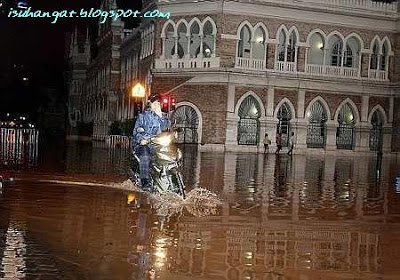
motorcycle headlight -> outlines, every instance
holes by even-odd
[[[182,159],[183,155],[180,149],[177,149],[177,159],[180,160]]]
[[[165,154],[161,153],[158,153],[158,157],[163,160],[170,161],[174,160],[173,159]]]
[[[172,136],[171,138],[168,134],[168,136],[163,136],[158,139],[158,142],[160,145],[166,147],[164,146],[169,146],[172,141]]]

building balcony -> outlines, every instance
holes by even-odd
[[[212,57],[208,58],[186,58],[178,59],[180,58],[162,59],[156,59],[155,62],[155,69],[189,69],[212,68],[218,68],[220,65],[220,58],[218,57]]]
[[[356,78],[360,77],[360,68],[342,67],[326,65],[307,64],[306,67],[306,73],[308,73],[312,75],[323,76],[333,76],[349,78]]]
[[[258,70],[266,70],[265,60],[255,59],[253,59],[240,57],[236,57],[236,61],[235,66],[237,68],[245,69]]]
[[[289,62],[277,61],[275,65],[275,70],[283,72],[296,72],[297,70],[296,63],[294,62]]]
[[[368,76],[369,79],[374,80],[388,80],[388,76],[387,71],[381,70],[369,69]]]

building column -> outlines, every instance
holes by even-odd
[[[356,133],[355,138],[356,143],[355,144],[355,151],[363,151],[365,152],[370,150],[369,147],[369,141],[371,126],[368,122],[369,100],[369,96],[362,96],[361,113],[361,120],[355,132]]]
[[[226,129],[226,134],[225,145],[237,145],[237,130],[239,118],[238,116],[235,116],[235,85],[228,84],[227,105],[227,111],[226,120],[227,124]]]
[[[392,148],[393,128],[394,108],[394,97],[390,97],[389,100],[389,108],[387,124],[383,128],[383,152],[387,153],[391,152]]]
[[[335,151],[337,150],[336,143],[336,138],[337,128],[338,124],[333,120],[331,120],[326,123],[327,127],[326,148],[327,151]]]
[[[303,149],[307,148],[306,142],[307,132],[307,122],[305,118],[304,119],[305,113],[305,89],[299,89],[298,94],[298,103],[297,114],[298,114],[297,118],[296,129],[297,129],[295,137],[296,141],[295,145],[295,149]]]
[[[276,126],[278,122],[279,121],[275,120],[273,115],[274,113],[274,87],[269,85],[268,89],[267,102],[266,110],[265,129],[265,133],[269,133],[268,134],[270,141],[271,139],[270,152],[276,147],[275,137],[276,139]]]

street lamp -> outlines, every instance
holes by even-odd
[[[134,99],[135,109],[135,114],[136,116],[136,112],[141,111],[143,108],[143,103],[144,99],[146,96],[146,92],[144,87],[139,83],[138,83],[132,88],[132,92],[131,94]]]
[[[137,83],[132,89],[132,97],[139,98],[144,98],[145,96],[145,88],[139,83]]]

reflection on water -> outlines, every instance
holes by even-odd
[[[40,183],[27,177],[5,188],[3,197],[0,201],[0,277],[22,275],[55,279],[295,279],[398,279],[400,275],[398,264],[400,256],[400,196],[395,187],[400,165],[390,158],[376,159],[376,157],[350,158],[307,156],[284,156],[231,153],[200,153],[191,147],[186,147],[184,176],[189,188],[202,187],[217,193],[223,202],[216,208],[200,209],[195,204],[171,214],[160,211],[148,196],[140,193],[98,187],[48,183]],[[68,174],[93,174],[106,173],[104,180],[109,180],[111,174],[123,175],[128,155],[122,150],[111,151],[90,146],[68,146],[63,165],[53,165],[50,170],[62,170]],[[39,164],[37,168],[43,170],[47,168]]]

